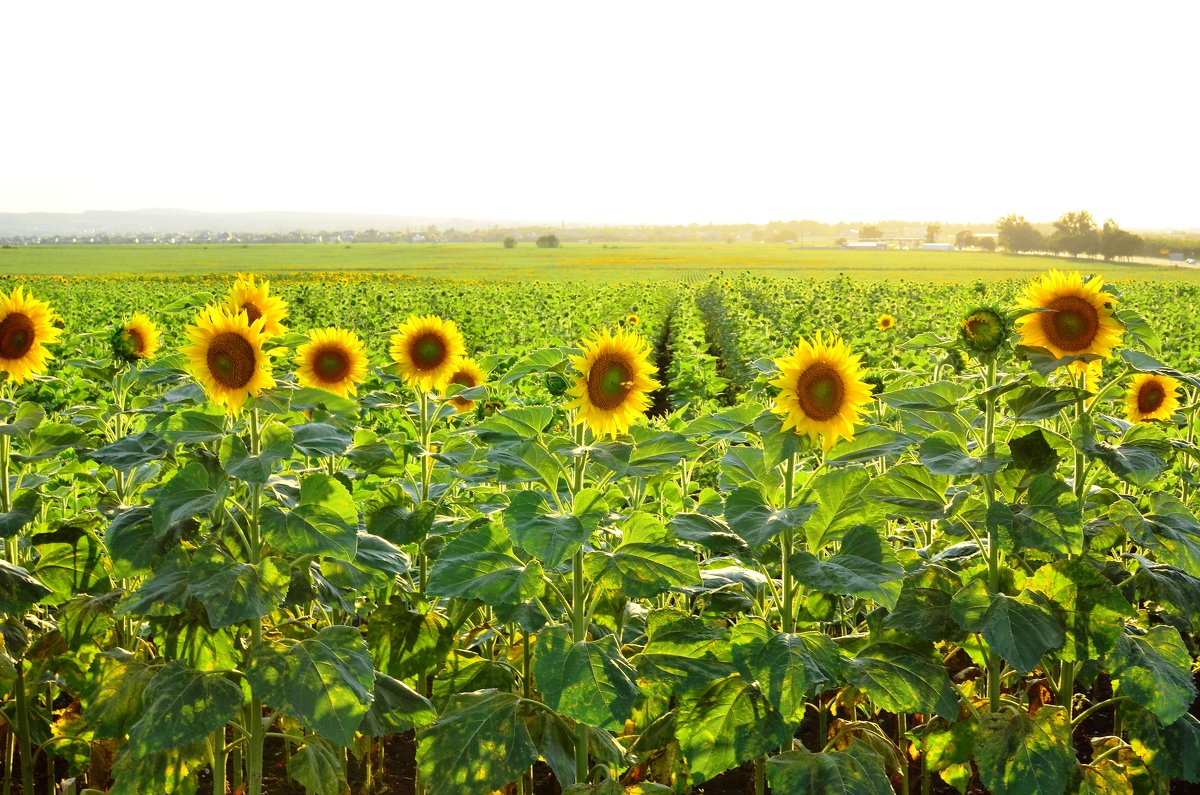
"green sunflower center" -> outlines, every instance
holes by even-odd
[[[347,377],[351,368],[350,358],[342,349],[335,347],[327,347],[318,350],[313,358],[312,369],[317,378],[326,383],[339,383]]]
[[[1166,398],[1166,392],[1162,384],[1155,380],[1144,382],[1139,390],[1137,396],[1138,411],[1143,414],[1149,414],[1158,410],[1163,404]]]
[[[587,391],[590,402],[599,409],[607,411],[616,409],[623,404],[627,395],[631,392],[633,372],[629,362],[623,357],[610,354],[599,357],[589,370],[587,382]]]
[[[431,332],[426,332],[414,338],[410,344],[409,351],[410,357],[417,368],[423,370],[433,370],[445,363],[447,355],[447,346],[441,335]]]
[[[1098,311],[1089,301],[1077,296],[1061,296],[1051,301],[1047,308],[1052,311],[1041,313],[1041,322],[1043,330],[1049,342],[1059,349],[1072,353],[1087,350],[1095,339],[1099,330],[1100,322]]]
[[[209,344],[206,359],[209,372],[217,383],[228,389],[241,389],[246,387],[255,375],[256,357],[252,344],[238,333],[224,332],[215,336]]]
[[[20,312],[10,312],[0,323],[0,357],[7,359],[20,359],[32,348],[36,338],[36,332],[32,320],[26,315]]]
[[[816,362],[808,367],[798,378],[796,392],[800,407],[807,417],[820,421],[829,420],[838,414],[844,403],[845,389],[841,374],[833,367],[823,362]]]

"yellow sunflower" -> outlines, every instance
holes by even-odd
[[[390,354],[398,366],[406,383],[421,390],[440,389],[449,383],[465,353],[465,342],[456,324],[436,316],[412,316],[401,324],[398,331],[391,339]]]
[[[9,296],[0,295],[0,372],[6,373],[9,381],[18,384],[28,381],[35,374],[43,371],[52,355],[44,345],[59,341],[61,330],[54,325],[57,318],[48,303],[38,300],[18,285]]]
[[[877,321],[877,326],[880,331],[888,331],[893,329],[895,325],[895,318],[889,314],[885,314],[880,315]]]
[[[1085,283],[1079,271],[1063,272],[1053,269],[1028,285],[1018,303],[1020,307],[1033,310],[1016,321],[1024,345],[1047,348],[1057,357],[1081,354],[1091,354],[1106,358],[1120,339],[1123,328],[1112,314],[1116,298],[1103,290],[1103,279],[1097,275]],[[1071,366],[1086,372],[1086,363],[1077,361]]]
[[[605,328],[580,344],[582,355],[572,357],[572,363],[579,374],[574,385],[565,391],[574,398],[565,408],[579,408],[575,423],[584,423],[597,437],[606,435],[613,438],[625,432],[650,406],[649,394],[661,385],[650,377],[657,369],[649,362],[650,349],[644,339],[633,330],[620,329],[614,334]]]
[[[781,388],[775,404],[775,411],[783,415],[783,430],[795,428],[797,434],[807,434],[814,443],[820,438],[824,449],[830,449],[840,438],[853,439],[855,423],[871,399],[872,388],[865,378],[858,355],[853,355],[840,339],[833,337],[826,338],[819,334],[812,343],[802,339],[789,355],[775,360],[781,375],[770,384]]]
[[[1168,419],[1179,409],[1178,389],[1180,385],[1175,378],[1150,374],[1138,374],[1133,378],[1125,399],[1125,412],[1128,419],[1134,423]]]
[[[254,275],[239,275],[229,293],[228,303],[233,313],[246,312],[250,325],[262,319],[263,331],[268,337],[280,336],[286,333],[288,329],[281,323],[287,317],[287,303],[277,296],[271,296],[269,290],[269,281],[264,280],[256,285]]]
[[[625,317],[625,325],[637,327],[640,323],[640,318],[635,314],[631,313]]]
[[[478,386],[486,382],[486,375],[482,369],[475,360],[469,357],[464,357],[461,362],[447,384],[455,384],[469,388]],[[456,396],[448,401],[460,412],[471,411],[475,406],[475,401]]]
[[[149,317],[143,313],[138,312],[126,323],[118,326],[112,335],[111,342],[114,354],[117,358],[130,363],[137,360],[153,358],[160,345],[161,335],[157,327]]]
[[[342,397],[355,394],[357,384],[361,382],[367,373],[367,359],[362,341],[352,332],[336,328],[309,331],[309,341],[297,347],[296,356],[298,364],[297,377],[301,386],[322,389]]]
[[[188,358],[188,367],[213,401],[225,406],[234,413],[239,413],[247,398],[274,386],[268,357],[262,347],[266,339],[261,322],[250,323],[245,312],[231,312],[228,306],[206,306],[186,331],[191,344],[184,347],[183,352]]]

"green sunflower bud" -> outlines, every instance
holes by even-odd
[[[114,327],[110,337],[110,344],[115,359],[127,363],[132,363],[141,358],[142,346],[141,340],[128,329],[125,325],[121,324]]]
[[[960,326],[960,336],[967,351],[982,361],[988,361],[996,355],[1007,339],[1012,328],[1006,316],[993,306],[984,306],[972,309],[965,317]]]
[[[562,396],[570,386],[569,380],[559,373],[550,372],[545,375],[545,385],[548,391],[554,396]]]

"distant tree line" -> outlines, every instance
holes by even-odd
[[[1099,228],[1088,211],[1066,212],[1053,223],[1053,231],[1046,235],[1022,216],[1014,214],[997,220],[997,245],[1008,252],[1051,252],[1058,254],[1102,256],[1106,261],[1137,256],[1161,256],[1164,250],[1179,251],[1185,247],[1179,243],[1194,244],[1199,241],[1188,241],[1156,239],[1148,240],[1137,234],[1121,229],[1114,220],[1108,219]]]

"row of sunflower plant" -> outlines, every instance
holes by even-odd
[[[391,336],[388,367],[370,368],[365,343],[348,329],[313,329],[294,348],[294,376],[280,375],[287,307],[264,283],[242,278],[225,300],[198,312],[181,354],[160,355],[156,324],[138,315],[112,335],[113,352],[130,367],[111,371],[111,403],[72,407],[55,418],[19,396],[43,371],[59,333],[49,306],[16,289],[0,310],[0,369],[7,374],[0,432],[0,525],[8,557],[0,566],[7,788],[19,768],[23,792],[35,792],[35,767],[45,761],[49,787],[61,766],[115,792],[192,792],[206,769],[214,791],[265,792],[265,747],[282,751],[288,775],[312,792],[370,791],[382,780],[387,739],[416,730],[416,790],[431,793],[536,792],[532,767],[544,763],[567,792],[684,792],[745,763],[756,793],[932,791],[935,775],[964,791],[976,780],[993,793],[1162,790],[1170,779],[1200,780],[1200,725],[1193,716],[1194,611],[1200,604],[1200,522],[1195,517],[1191,423],[1200,380],[1155,358],[1156,334],[1101,281],[1053,271],[1027,287],[1016,308],[970,307],[952,338],[920,333],[900,354],[893,323],[879,326],[880,352],[938,362],[932,384],[903,365],[873,379],[846,341],[818,332],[768,363],[748,365],[739,405],[693,417],[683,411],[643,423],[658,381],[636,314],[571,346],[538,350],[489,375],[472,361],[455,322],[412,316]],[[724,311],[716,281],[698,293],[707,322],[726,325],[746,308]],[[557,398],[524,400],[529,380]],[[713,329],[717,341],[746,333]]]

